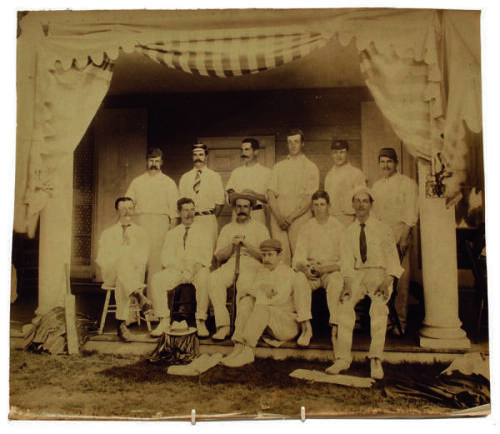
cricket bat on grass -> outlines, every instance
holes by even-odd
[[[79,354],[79,342],[76,324],[76,317],[75,296],[71,294],[70,277],[70,268],[69,264],[65,264],[66,289],[65,300],[65,311],[66,333],[67,346],[69,355]]]

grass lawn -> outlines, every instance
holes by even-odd
[[[117,356],[85,353],[80,356],[61,356],[39,355],[12,349],[10,363],[10,418],[106,417],[163,418],[174,416],[190,417],[191,409],[196,408],[197,421],[206,417],[230,413],[235,418],[248,418],[271,415],[300,418],[300,407],[305,405],[307,417],[363,415],[367,416],[442,415],[454,410],[422,399],[388,397],[384,390],[384,379],[370,389],[359,389],[323,383],[311,383],[289,377],[289,373],[298,368],[324,370],[329,363],[299,360],[276,361],[271,359],[257,359],[255,363],[238,369],[232,369],[219,365],[197,377],[182,377],[166,375],[166,367],[153,365],[138,356]],[[418,375],[423,380],[433,380],[446,366],[442,364],[405,364],[395,365],[383,364],[387,379],[404,372]],[[348,375],[369,376],[369,362],[353,364]]]

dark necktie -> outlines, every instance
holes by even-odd
[[[362,262],[365,263],[367,259],[367,244],[365,230],[365,224],[361,222],[360,226],[361,228],[359,237],[360,255]]]
[[[198,194],[200,190],[201,178],[201,170],[197,170],[193,186],[193,190],[195,194]]]
[[[186,243],[188,235],[188,232],[190,228],[190,226],[185,226],[185,232],[183,236],[183,244],[185,250],[186,247]]]

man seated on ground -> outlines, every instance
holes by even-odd
[[[195,221],[195,205],[192,199],[184,197],[177,201],[177,209],[182,223],[167,233],[165,238],[161,256],[161,261],[164,269],[153,276],[151,294],[155,313],[161,321],[151,334],[154,337],[158,337],[169,330],[170,324],[170,312],[168,306],[168,291],[175,289],[178,285],[189,283],[194,285],[196,292],[196,301],[197,305],[196,312],[197,332],[200,339],[210,336],[205,324],[209,302],[208,290],[209,270],[213,254],[212,239],[205,226]]]
[[[343,224],[335,218],[329,215],[330,201],[329,194],[325,191],[319,190],[312,195],[312,210],[314,217],[305,223],[299,231],[296,249],[293,258],[294,269],[298,272],[294,293],[295,306],[302,332],[297,342],[301,346],[308,346],[313,335],[310,320],[312,316],[311,311],[312,291],[322,287],[326,290],[327,303],[330,315],[329,321],[332,326],[332,337],[336,336],[337,326],[337,308],[343,284],[343,280],[340,271],[340,260],[341,238],[345,230]]]
[[[237,285],[238,290],[236,295],[238,300],[240,287],[248,287],[247,282],[253,283],[255,275],[260,266],[261,254],[258,247],[261,242],[269,238],[269,233],[267,229],[262,223],[251,220],[250,213],[255,203],[253,195],[244,192],[231,194],[231,203],[236,213],[236,221],[226,224],[221,231],[217,243],[215,254],[217,261],[224,264],[210,275],[209,295],[213,306],[217,330],[211,339],[218,340],[224,340],[230,335],[230,317],[226,306],[227,294],[227,288],[234,284],[236,252],[238,245],[240,252],[239,275]],[[237,300],[237,311],[240,318],[244,311],[239,305]]]
[[[235,346],[231,354],[222,360],[222,364],[229,367],[239,367],[254,361],[254,350],[259,339],[267,329],[276,340],[287,341],[295,338],[298,334],[299,330],[292,297],[295,274],[289,266],[280,263],[280,255],[282,248],[279,240],[266,240],[260,244],[260,251],[262,256],[263,266],[259,270],[252,284],[245,289],[255,297],[255,302],[245,323],[241,325],[240,331],[235,331],[233,338]]]
[[[330,374],[336,374],[349,368],[352,360],[351,348],[356,315],[355,307],[358,302],[367,295],[371,298],[370,317],[371,342],[368,356],[371,360],[371,377],[377,379],[383,378],[383,372],[381,360],[384,348],[388,311],[387,304],[392,292],[394,278],[399,276],[402,271],[394,238],[390,228],[370,214],[373,202],[373,195],[367,187],[358,187],[353,194],[353,206],[355,211],[356,219],[348,228],[342,241],[341,262],[341,268],[344,279],[344,286],[340,298],[341,303],[338,309],[338,320],[339,324],[337,340],[334,344],[334,364],[325,370]]]
[[[152,304],[143,294],[146,266],[149,255],[149,238],[145,229],[133,223],[132,218],[134,211],[134,201],[128,197],[121,197],[115,200],[115,208],[118,214],[118,222],[109,228],[103,231],[99,243],[96,262],[102,270],[103,285],[107,287],[115,287],[115,298],[117,307],[116,316],[118,323],[118,333],[121,338],[127,341],[133,340],[133,336],[127,326],[127,322],[130,318],[129,309],[131,296],[137,300],[144,314],[152,309]]]

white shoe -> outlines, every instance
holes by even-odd
[[[310,341],[313,335],[312,331],[312,327],[309,320],[302,322],[302,332],[300,336],[297,341],[297,344],[302,347],[306,347],[310,345]]]
[[[209,336],[209,332],[207,328],[206,329],[205,321],[203,320],[197,320],[197,334],[199,338],[208,338]]]
[[[170,328],[170,318],[168,317],[163,317],[165,318],[161,318],[159,323],[157,327],[151,332],[151,336],[154,337],[159,337],[163,334],[168,332]]]
[[[245,345],[240,353],[234,357],[224,363],[225,366],[230,367],[240,367],[250,363],[254,363],[254,355],[253,348]]]
[[[221,363],[226,366],[226,362],[230,361],[231,360],[235,357],[239,355],[243,350],[244,349],[244,345],[242,343],[236,342],[234,347],[231,353],[223,359]]]
[[[371,373],[371,378],[378,379],[382,379],[384,378],[384,374],[381,360],[378,358],[372,358],[370,363]]]
[[[228,326],[220,326],[217,331],[212,337],[213,340],[225,340],[230,334],[230,327]]]
[[[325,370],[326,373],[332,375],[336,375],[345,370],[349,369],[351,363],[343,359],[337,359],[332,365]]]

